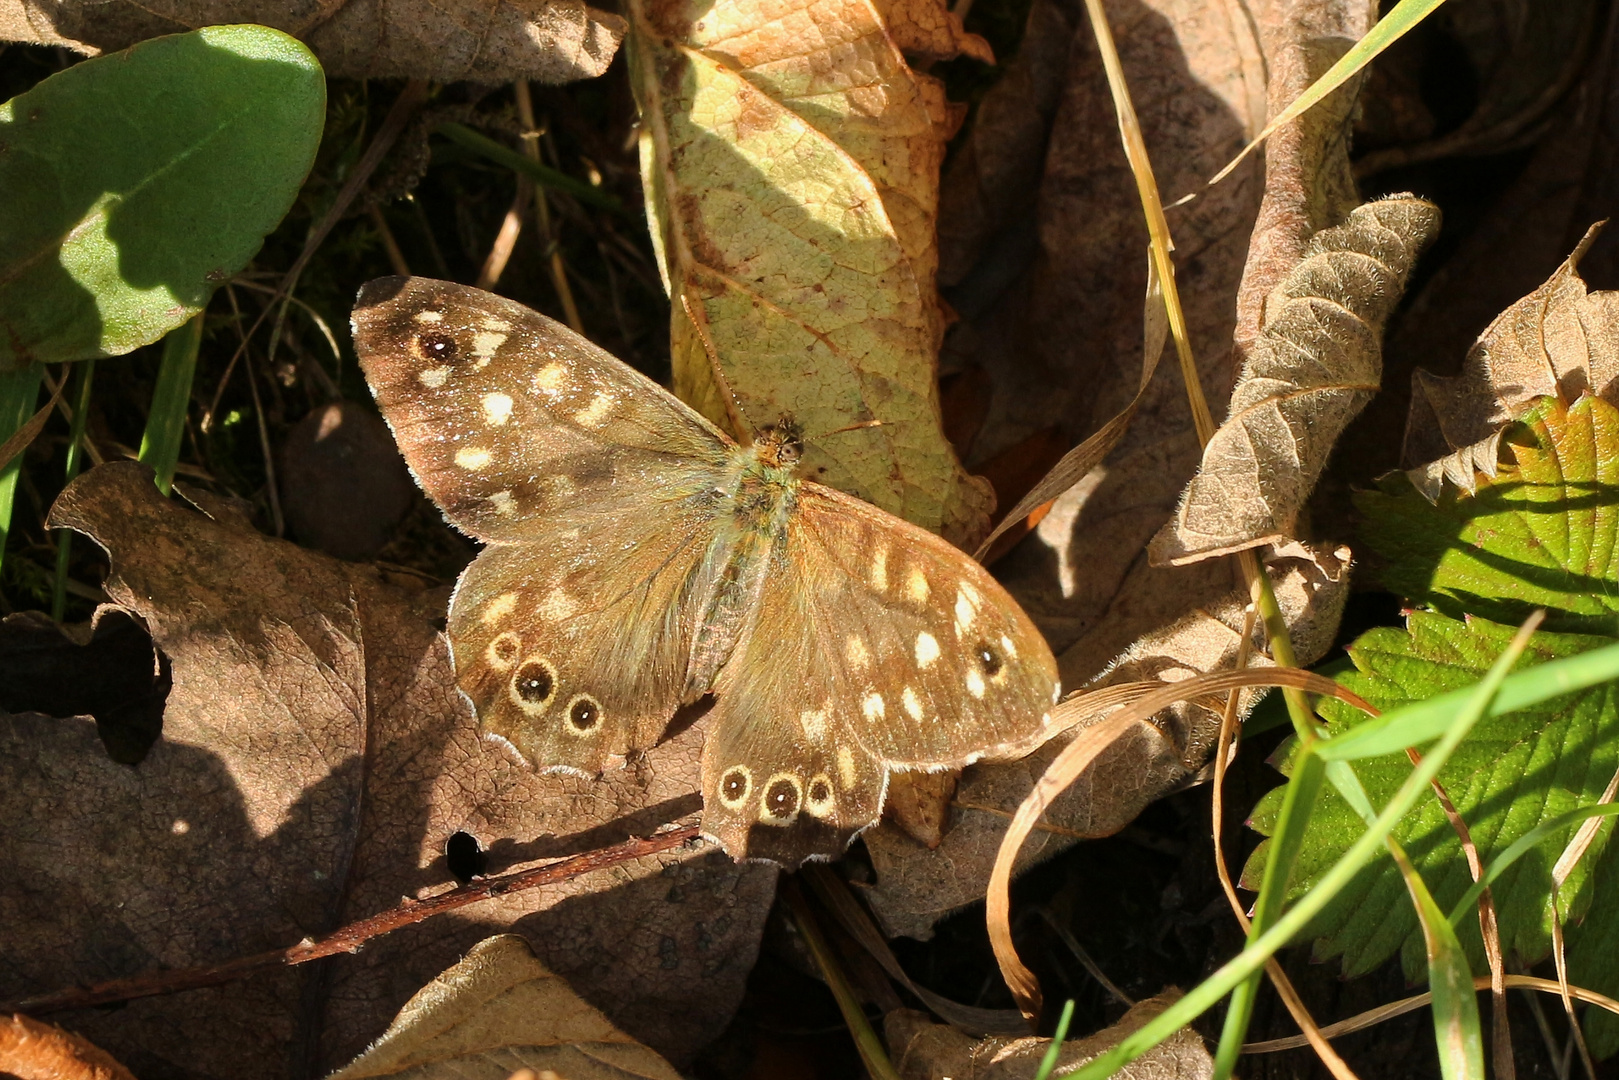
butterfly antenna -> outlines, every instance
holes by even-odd
[[[866,420],[826,432],[805,441],[819,441],[832,435],[881,426],[886,426],[889,422],[878,419]]]
[[[691,301],[683,289],[679,297],[682,308],[698,335],[709,361],[709,369],[717,386],[727,401],[727,412],[733,433],[744,440],[750,434],[741,402],[725,377],[720,365],[716,348],[709,332],[706,317]]]

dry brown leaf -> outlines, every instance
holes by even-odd
[[[7,1018],[0,1018],[0,1075],[13,1080],[135,1080],[131,1073],[110,1055],[82,1037],[58,1027],[15,1014]]]
[[[911,71],[871,0],[789,0],[775,5],[738,0],[638,0],[631,4],[632,77],[643,110],[642,163],[653,237],[672,302],[673,383],[681,398],[742,437],[790,412],[806,430],[806,466],[814,476],[963,544],[986,532],[994,497],[985,481],[966,475],[942,431],[935,362],[943,320],[935,295],[937,178],[946,142],[958,122],[938,81]],[[895,12],[914,19],[928,4],[901,4]]]
[[[1008,821],[1052,761],[1084,728],[1065,733],[1018,762],[976,764],[965,771],[955,796],[953,817],[937,850],[930,850],[886,822],[863,835],[877,878],[863,894],[888,934],[927,938],[936,921],[983,897]],[[1021,871],[1068,848],[1079,836],[1108,836],[1131,822],[1148,804],[1185,783],[1203,766],[1218,731],[1219,713],[1197,702],[1184,702],[1158,715],[1158,722],[1174,743],[1139,725],[1103,752],[1084,774],[1051,803],[1041,822],[1062,831],[1036,830],[1019,851],[1017,867]],[[1234,665],[1240,645],[1247,596],[1234,591],[1206,609],[1195,611],[1136,641],[1089,689],[1140,681],[1171,682]],[[1320,657],[1331,643],[1349,590],[1348,549],[1318,550],[1292,545],[1273,555],[1269,567],[1279,603],[1301,656]],[[1269,663],[1259,651],[1263,639],[1257,636],[1250,653],[1253,665]],[[1251,705],[1255,693],[1246,691],[1243,699]]]
[[[623,1033],[536,958],[527,940],[517,935],[499,935],[475,944],[466,956],[416,993],[403,1007],[384,1035],[353,1062],[330,1076],[329,1080],[389,1077],[418,1080],[504,1080],[520,1068],[576,1080],[681,1080],[666,1060]]]
[[[1534,399],[1555,394],[1570,402],[1590,391],[1612,400],[1619,389],[1619,292],[1590,292],[1578,269],[1580,258],[1596,240],[1601,228],[1593,226],[1578,246],[1542,286],[1504,310],[1483,333],[1469,351],[1462,374],[1452,377],[1434,376],[1420,369],[1414,373],[1411,411],[1408,419],[1404,457],[1417,465],[1409,471],[1415,485],[1431,498],[1438,498],[1440,480],[1447,477],[1464,490],[1473,491],[1475,470],[1494,476],[1499,433]]]
[[[1051,1041],[1046,1038],[993,1036],[978,1041],[951,1026],[934,1023],[928,1014],[906,1009],[888,1013],[884,1026],[893,1061],[905,1080],[1027,1080],[1035,1075]],[[1200,1080],[1213,1075],[1213,1062],[1201,1038],[1191,1028],[1183,1028],[1113,1076],[1126,1080]],[[1179,991],[1169,990],[1134,1005],[1115,1025],[1087,1037],[1067,1039],[1059,1053],[1056,1075],[1062,1075],[1110,1049],[1181,997]]]
[[[144,468],[129,462],[92,470],[63,493],[51,522],[94,536],[112,555],[107,592],[146,621],[174,672],[162,737],[136,769],[109,761],[90,720],[0,716],[3,815],[0,924],[30,927],[30,934],[0,936],[0,997],[16,998],[152,969],[211,964],[293,943],[450,886],[444,844],[457,831],[478,839],[494,873],[609,844],[698,812],[699,726],[598,781],[537,776],[479,738],[472,712],[457,694],[442,633],[443,590],[409,591],[373,568],[342,563],[162,499]],[[358,956],[258,976],[246,982],[132,1002],[117,1011],[73,1014],[71,1022],[140,1072],[256,1079],[350,1060],[413,992],[488,933],[516,928],[538,943],[544,962],[631,1034],[675,1058],[691,1053],[721,1030],[740,997],[773,892],[775,869],[700,848],[501,898],[376,939]]]
[[[1400,297],[1417,256],[1438,232],[1439,211],[1432,203],[1408,196],[1397,196],[1358,206],[1343,224],[1318,232],[1268,298],[1263,329],[1250,346],[1226,419],[1205,448],[1198,475],[1191,481],[1175,520],[1156,536],[1149,551],[1154,562],[1173,564],[1191,562],[1284,540],[1293,534],[1296,520],[1341,432],[1381,387],[1381,328]]]
[[[151,37],[221,24],[258,22],[300,37],[317,55],[328,76],[343,78],[421,78],[443,82],[468,79],[493,85],[521,78],[556,84],[601,75],[611,60],[625,31],[623,19],[576,0],[492,0],[482,3],[439,3],[429,0],[123,0],[0,0],[0,40],[60,45],[91,55],[121,49]]]

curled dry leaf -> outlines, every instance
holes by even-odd
[[[1491,323],[1470,350],[1461,375],[1440,378],[1419,369],[1415,374],[1404,452],[1414,485],[1431,499],[1438,498],[1440,481],[1447,477],[1464,490],[1474,491],[1476,471],[1494,477],[1500,431],[1538,397],[1558,396],[1569,402],[1590,391],[1613,401],[1619,389],[1619,292],[1589,291],[1577,268],[1581,257],[1596,240],[1601,228],[1593,225],[1577,248],[1538,289],[1510,306]]]
[[[1343,225],[1321,231],[1308,243],[1301,260],[1269,294],[1262,332],[1249,348],[1241,378],[1232,395],[1227,418],[1204,450],[1202,466],[1190,484],[1175,521],[1155,537],[1150,554],[1158,562],[1190,562],[1282,540],[1292,534],[1295,521],[1342,430],[1381,387],[1381,328],[1400,296],[1416,257],[1438,231],[1439,211],[1431,202],[1399,195],[1355,208]]]
[[[384,1035],[351,1064],[331,1075],[330,1080],[400,1077],[415,1080],[504,1080],[521,1068],[542,1076],[564,1076],[572,1080],[679,1080],[679,1074],[662,1057],[623,1033],[535,957],[527,939],[509,934],[488,938],[473,946],[466,956],[416,993],[400,1011]]]
[[[0,935],[0,997],[14,999],[149,970],[211,964],[282,947],[452,886],[445,845],[458,832],[477,841],[493,874],[600,847],[698,812],[698,727],[599,780],[537,776],[479,738],[472,713],[456,691],[441,622],[444,592],[401,587],[376,568],[338,562],[161,498],[143,467],[127,462],[87,472],[61,496],[50,522],[89,534],[111,554],[108,594],[143,619],[174,670],[161,738],[135,769],[110,761],[90,720],[0,715],[0,856],[11,869],[0,884],[0,923],[31,928],[30,935]],[[134,1001],[119,1010],[71,1014],[71,1023],[142,1073],[241,1078],[284,1077],[294,1059],[325,1067],[352,1059],[407,997],[488,933],[516,927],[539,943],[545,963],[632,1034],[674,1057],[692,1052],[721,1030],[740,997],[772,895],[776,871],[699,847],[497,899],[371,941],[363,953],[204,990]]]
[[[79,1035],[19,1014],[0,1019],[0,1075],[15,1080],[135,1080],[131,1073],[110,1055]]]
[[[149,38],[219,24],[254,23],[278,28],[303,40],[319,58],[328,76],[344,78],[422,78],[443,82],[467,79],[496,84],[523,77],[553,84],[597,76],[607,69],[625,29],[623,19],[576,0],[499,0],[476,4],[446,4],[423,0],[159,0],[103,0],[97,3],[66,3],[55,0],[0,0],[0,40],[59,45],[89,54],[118,50]]]
[[[1099,712],[1018,762],[977,764],[964,771],[941,843],[933,851],[887,822],[863,834],[878,880],[863,893],[888,934],[927,938],[935,921],[982,898],[1008,821],[1052,760],[1086,727],[1105,718]],[[1018,852],[1019,871],[1061,852],[1082,836],[1108,836],[1128,824],[1151,802],[1186,782],[1203,766],[1218,730],[1219,712],[1197,702],[1183,702],[1159,714],[1158,721],[1171,740],[1138,725],[1109,747],[1047,808],[1039,827]],[[1131,682],[1169,682],[1234,666],[1240,647],[1246,597],[1233,592],[1208,609],[1190,613],[1134,643],[1089,689]],[[1268,564],[1279,603],[1301,655],[1320,657],[1331,643],[1349,590],[1348,549],[1312,549],[1296,544],[1274,554]],[[1257,632],[1249,650],[1255,665],[1268,662],[1258,650],[1264,641]]]
[[[816,477],[965,545],[985,533],[994,497],[986,482],[965,473],[942,432],[935,359],[944,321],[935,294],[938,169],[959,117],[949,108],[940,83],[907,67],[899,43],[919,33],[921,12],[932,12],[942,25],[955,25],[941,4],[912,0],[894,5],[892,35],[871,0],[795,0],[779,6],[745,1],[636,0],[630,5],[632,77],[642,108],[642,161],[653,239],[671,298],[673,382],[677,395],[741,437],[791,412],[807,432],[805,462]]]
[[[978,1041],[949,1025],[935,1024],[927,1014],[903,1008],[885,1016],[884,1029],[894,1062],[904,1080],[1030,1080],[1036,1073],[1051,1041],[1045,1038],[992,1036]],[[1213,1062],[1197,1032],[1185,1027],[1113,1076],[1127,1080],[1203,1080],[1213,1074]],[[1168,990],[1131,1007],[1115,1025],[1085,1038],[1066,1040],[1060,1051],[1055,1076],[1067,1073],[1111,1048],[1181,998],[1178,991]]]

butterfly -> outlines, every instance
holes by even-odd
[[[354,340],[364,374],[414,476],[451,523],[486,545],[456,584],[447,623],[458,685],[476,709],[484,735],[505,741],[534,767],[592,775],[660,742],[678,708],[711,701],[702,755],[703,831],[736,858],[763,856],[794,866],[811,856],[834,857],[880,816],[891,771],[955,769],[984,756],[1016,757],[1044,740],[1059,689],[1055,659],[1036,626],[983,568],[943,540],[857,498],[799,476],[802,437],[789,416],[760,428],[750,446],[738,443],[655,383],[563,326],[510,300],[450,282],[394,276],[365,284],[353,313]]]

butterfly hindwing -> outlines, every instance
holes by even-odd
[[[694,467],[722,465],[735,444],[662,388],[561,325],[511,301],[477,289],[425,278],[382,278],[363,286],[352,318],[356,350],[380,408],[420,485],[453,523],[484,541],[528,541],[531,520],[572,513],[577,507],[637,514],[641,495],[666,483],[690,479]]]
[[[781,858],[840,852],[852,836],[877,821],[891,770],[957,768],[985,755],[1016,756],[1040,742],[1059,687],[1055,661],[1037,629],[987,572],[945,541],[830,488],[802,484],[792,519],[778,546],[742,641],[719,678],[704,761],[705,831],[719,838],[732,853]]]

